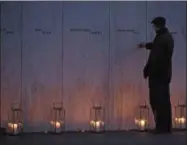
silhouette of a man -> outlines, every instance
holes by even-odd
[[[148,77],[150,104],[154,115],[156,127],[155,132],[156,133],[169,133],[171,132],[172,124],[172,115],[170,99],[170,93],[169,88],[171,80],[172,74],[172,57],[174,45],[174,41],[172,36],[171,34],[165,26],[166,22],[165,18],[163,17],[157,17],[152,20],[153,27],[156,33],[156,35],[152,43],[141,43],[139,44],[139,48],[145,48],[151,51],[150,52],[150,53],[147,63],[144,68],[143,73],[144,78],[147,79]]]

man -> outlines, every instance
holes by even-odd
[[[139,48],[145,48],[151,51],[150,52],[150,53],[147,63],[144,68],[143,73],[145,79],[149,78],[148,79],[149,85],[149,89],[150,103],[153,113],[155,121],[156,127],[155,133],[171,133],[172,123],[172,115],[170,99],[170,95],[169,86],[171,81],[172,73],[172,57],[174,45],[174,41],[172,36],[171,34],[165,26],[166,22],[165,18],[161,17],[156,17],[152,22],[156,35],[153,42],[151,43],[143,43],[139,44]]]

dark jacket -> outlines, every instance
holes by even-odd
[[[149,81],[154,81],[165,82],[170,83],[172,75],[172,57],[174,45],[174,41],[172,36],[170,32],[169,32],[167,28],[163,28],[158,31],[156,36],[153,42],[151,43],[147,43],[145,48],[151,51],[146,65],[144,68],[144,77],[148,77],[149,79]]]

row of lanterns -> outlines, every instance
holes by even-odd
[[[15,135],[22,132],[23,130],[22,112],[21,105],[17,103],[13,103],[11,106],[11,111],[8,118],[8,133]],[[53,104],[51,112],[51,118],[50,125],[53,133],[59,133],[65,130],[65,111],[63,107],[62,103],[53,103]],[[105,110],[100,106],[94,106],[90,111],[90,120],[91,120],[89,124],[90,124],[90,131],[94,131],[98,132],[103,131],[105,130],[104,126],[105,126],[104,122],[104,118]]]
[[[52,128],[52,132],[57,133],[59,133],[65,130],[65,111],[63,107],[62,103],[53,103],[51,114],[52,118],[50,122],[51,128]],[[15,135],[22,132],[23,130],[22,111],[21,106],[18,104],[12,104],[11,109],[11,113],[9,117],[8,126],[8,132]],[[90,111],[90,120],[89,125],[90,123],[90,131],[99,132],[105,131],[105,119],[104,121],[105,115],[105,109],[101,106],[93,106],[93,107]],[[139,113],[135,119],[135,123],[138,129],[139,130],[144,131],[149,129],[149,114],[150,116],[149,108],[147,104],[143,105],[138,106]],[[186,110],[186,105],[180,104],[178,104],[175,108],[175,121],[174,119],[175,124],[175,128],[177,128],[184,129],[186,124],[186,118],[185,120]]]

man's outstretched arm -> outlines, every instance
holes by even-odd
[[[152,50],[153,44],[150,42],[146,43],[141,43],[137,46],[140,48],[146,48],[148,50]]]

